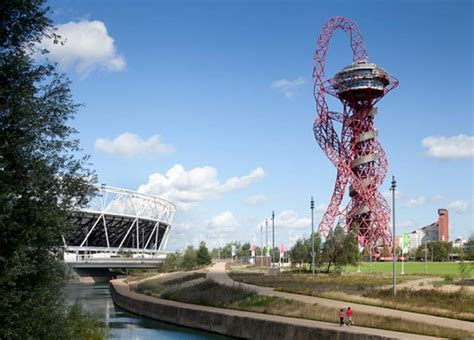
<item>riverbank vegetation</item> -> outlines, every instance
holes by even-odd
[[[230,286],[219,284],[211,280],[208,280],[184,287],[175,286],[173,289],[165,290],[160,294],[153,292],[148,292],[149,294],[163,298],[182,302],[217,307],[227,308],[261,313],[328,322],[337,322],[337,308],[331,308],[315,304],[310,304],[273,296],[265,296],[259,295],[254,291],[238,285]],[[354,319],[357,325],[366,327],[433,336],[455,338],[461,338],[474,335],[465,331],[391,317],[358,312],[354,311]]]
[[[63,290],[66,279],[66,269],[60,258],[60,247],[64,244],[61,237],[69,232],[69,213],[74,209],[85,204],[94,191],[92,184],[95,180],[95,174],[86,168],[87,158],[79,157],[80,151],[74,128],[69,125],[79,107],[73,100],[68,79],[57,71],[56,66],[47,60],[47,51],[39,48],[38,44],[44,39],[60,43],[62,38],[55,34],[53,23],[48,17],[49,10],[42,0],[7,0],[0,3],[0,128],[0,339],[68,339],[103,338],[105,329],[78,306],[68,307]]]

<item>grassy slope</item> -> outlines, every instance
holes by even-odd
[[[459,266],[457,263],[449,262],[427,262],[427,271],[428,275],[460,275],[459,270]],[[404,272],[408,274],[425,274],[425,262],[404,262]],[[387,273],[392,273],[392,262],[372,262],[372,272]],[[370,272],[370,266],[369,262],[365,262],[361,264],[361,272]],[[348,272],[356,272],[358,268],[357,266],[348,266],[347,269]],[[397,262],[397,272],[401,273],[402,262]]]
[[[165,291],[160,297],[183,302],[213,306],[278,315],[330,322],[338,322],[337,313],[337,309],[327,307],[274,297],[270,297],[258,295],[251,291],[237,287],[222,286],[212,281],[206,281],[195,285],[172,291]],[[467,332],[423,323],[404,320],[399,318],[379,316],[377,315],[355,312],[354,317],[355,322],[360,326],[404,332],[444,337],[457,338],[465,337],[474,335]]]

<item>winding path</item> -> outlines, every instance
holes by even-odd
[[[169,300],[162,299],[155,297],[138,293],[130,290],[128,284],[122,279],[110,280],[113,301],[122,308],[141,315],[168,322],[179,324],[184,326],[191,327],[217,332],[224,334],[230,334],[226,332],[219,331],[219,322],[212,323],[209,318],[199,319],[198,314],[204,312],[219,314],[223,317],[227,316],[247,319],[267,321],[279,324],[283,324],[306,328],[313,328],[317,330],[316,334],[321,331],[325,330],[334,331],[335,338],[340,339],[355,339],[359,338],[368,339],[373,339],[376,337],[382,337],[386,339],[400,339],[421,340],[438,339],[433,337],[362,327],[347,327],[341,328],[337,323],[333,323],[303,319],[273,315],[252,312],[190,304]],[[164,308],[177,308],[182,309],[182,313],[161,313],[156,314],[157,307],[146,308],[144,304],[155,304]],[[267,334],[266,339],[281,339],[281,337],[275,337],[271,334]],[[218,270],[216,276],[223,278],[228,275],[222,275]],[[193,318],[197,318],[197,323],[192,324]],[[215,277],[216,271],[210,275]],[[217,319],[223,319],[218,316]],[[192,323],[186,322],[186,319]]]
[[[237,284],[255,290],[258,294],[270,296],[275,296],[293,300],[325,306],[336,309],[347,307],[348,303],[356,316],[358,311],[359,312],[402,318],[408,320],[463,330],[474,333],[474,323],[472,322],[440,317],[417,313],[402,311],[393,309],[346,302],[317,297],[276,291],[272,288],[253,285],[234,281],[230,278],[225,269],[225,263],[216,263],[207,274],[207,278],[226,285],[233,285]]]

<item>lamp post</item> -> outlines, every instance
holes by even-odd
[[[272,267],[273,269],[275,265],[274,252],[275,254],[275,249],[274,240],[275,242],[274,235],[275,237],[274,225],[275,215],[273,210],[272,212]]]
[[[266,226],[266,256],[269,256],[268,241],[268,220],[267,218],[265,222]]]
[[[392,251],[393,259],[393,294],[395,297],[396,293],[396,238],[396,234],[395,229],[396,231],[395,220],[395,199],[396,181],[394,176],[392,176],[391,188],[390,189],[392,192],[392,220],[393,230],[392,239],[393,243],[392,247],[393,247]]]
[[[261,265],[263,268],[263,226],[262,224],[260,228],[261,234]]]
[[[312,279],[314,279],[315,269],[315,249],[314,230],[314,200],[312,196],[311,198],[310,204],[311,212],[311,225],[312,245]]]

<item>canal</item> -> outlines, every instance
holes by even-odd
[[[103,318],[109,327],[108,339],[209,339],[230,339],[229,337],[207,332],[174,325],[139,316],[128,312],[114,305],[109,290],[107,282],[99,284],[68,284],[66,291],[68,299],[72,303],[76,301],[80,302],[84,307],[88,311]]]

